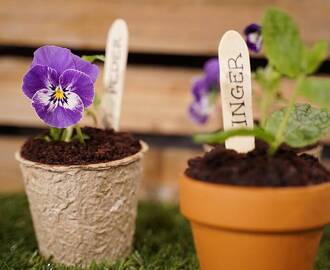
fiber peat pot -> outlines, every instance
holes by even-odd
[[[68,265],[76,265],[85,266],[93,262],[108,261],[113,262],[128,256],[131,251],[134,232],[137,207],[137,192],[142,170],[141,161],[148,145],[140,141],[141,149],[136,153],[118,160],[93,164],[67,165],[50,165],[28,160],[22,156],[20,151],[16,153],[16,158],[19,162],[23,177],[40,253],[46,258],[52,257],[52,261]]]
[[[294,270],[312,270],[324,226],[330,222],[330,183],[326,181],[319,184],[293,187],[266,187],[233,185],[203,181],[187,176],[187,171],[180,179],[180,207],[183,214],[191,223],[194,240],[201,269],[206,270]]]

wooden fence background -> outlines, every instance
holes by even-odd
[[[124,0],[96,0],[92,1],[66,0],[51,1],[47,0],[0,0],[0,173],[0,191],[12,192],[22,189],[19,170],[13,155],[25,138],[43,126],[32,110],[28,101],[22,94],[21,89],[22,77],[29,66],[34,49],[45,44],[53,44],[68,47],[81,54],[100,53],[104,51],[107,29],[114,19],[123,18],[128,22],[130,34],[130,55],[124,95],[121,129],[140,134],[149,139],[152,148],[146,157],[144,186],[149,196],[175,197],[178,176],[182,172],[189,157],[199,154],[201,150],[193,147],[189,140],[190,135],[199,131],[211,131],[221,127],[220,114],[216,111],[208,124],[202,128],[195,125],[188,119],[186,111],[190,100],[190,87],[192,78],[201,74],[203,62],[210,57],[215,57],[219,39],[226,30],[231,29],[242,31],[247,24],[260,21],[264,10],[270,6],[276,6],[288,11],[299,24],[303,39],[310,44],[320,39],[324,39],[330,42],[330,1],[326,0],[199,0]],[[325,62],[317,76],[330,76],[330,62]],[[252,63],[254,67],[265,62],[261,55],[252,55]],[[287,96],[294,85],[288,80],[282,86]],[[97,83],[97,91],[102,92],[101,78]],[[260,90],[254,84],[255,98]],[[256,107],[255,112],[257,118],[258,112]],[[328,137],[324,143],[330,142]]]

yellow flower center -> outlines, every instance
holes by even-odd
[[[55,90],[54,98],[55,97],[57,99],[63,99],[64,97],[64,91],[59,87],[58,86]]]

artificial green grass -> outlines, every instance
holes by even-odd
[[[188,270],[199,269],[197,259],[195,255],[191,233],[189,225],[180,214],[177,207],[164,205],[155,203],[141,203],[139,207],[135,240],[133,254],[126,260],[119,262],[112,266],[109,264],[92,264],[87,270],[125,270]],[[0,269],[14,269],[53,270],[76,270],[80,267],[67,267],[55,264],[48,260],[43,259],[37,252],[37,246],[35,238],[26,198],[24,195],[0,195]],[[330,227],[327,227],[321,245],[316,262],[315,270],[330,270]]]
[[[112,266],[109,264],[93,264],[87,269],[92,270],[110,269],[113,270],[132,270],[139,269],[143,270],[178,269],[188,269],[186,270],[198,269],[198,264],[195,254],[190,229],[188,224],[179,213],[178,208],[173,206],[169,206],[153,203],[141,203],[139,206],[135,239],[134,244],[134,252],[126,261],[119,262]],[[0,269],[6,269],[61,270],[72,270],[81,269],[78,267],[67,267],[55,264],[48,260],[43,259],[37,252],[37,246],[27,202],[26,197],[22,195],[0,196]]]

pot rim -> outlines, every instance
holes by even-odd
[[[330,182],[320,184],[311,186],[274,188],[268,187],[249,187],[228,185],[204,182],[182,175],[180,179],[180,207],[182,214],[192,221],[205,224],[210,226],[221,227],[234,230],[257,231],[261,232],[274,231],[282,232],[286,231],[309,230],[323,227],[326,224],[330,223]]]
[[[20,150],[15,153],[15,159],[26,166],[47,169],[47,170],[60,172],[61,171],[66,171],[72,169],[76,169],[97,170],[101,170],[106,169],[112,167],[116,167],[126,165],[131,163],[142,158],[144,154],[149,148],[147,144],[143,140],[139,140],[141,147],[140,151],[134,154],[121,159],[107,162],[99,163],[88,164],[66,165],[61,165],[47,164],[31,161],[24,158],[20,155]]]

